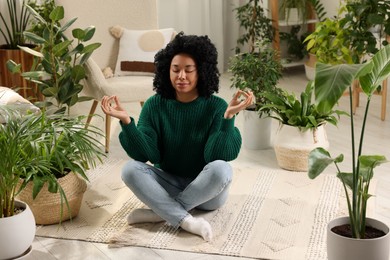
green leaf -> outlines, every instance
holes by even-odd
[[[59,30],[59,32],[63,33],[64,32],[78,19],[76,18],[74,18],[70,20],[63,25]]]
[[[64,7],[62,6],[56,6],[52,12],[50,13],[49,18],[53,21],[55,22],[58,21],[62,20],[64,17]]]
[[[72,74],[71,72],[72,77],[76,83],[77,82],[78,82],[86,77],[86,73],[84,67],[80,65],[77,65],[72,68]]]
[[[13,61],[13,60],[9,60],[6,62],[6,66],[8,70],[12,73],[20,73],[21,71],[21,64],[18,64]]]
[[[68,48],[72,42],[68,40],[69,41],[64,41],[59,43],[53,47],[53,51],[54,55],[58,57],[63,55],[68,49]]]
[[[28,47],[22,46],[18,46],[20,49],[34,56],[41,58],[43,58],[43,54]]]
[[[36,175],[33,180],[33,195],[32,193],[33,199],[35,199],[37,195],[38,195],[42,188],[44,184],[44,182],[40,177]]]
[[[317,62],[316,66],[315,79],[315,98],[318,112],[322,114],[327,114],[331,111],[345,91],[352,83],[355,78],[363,68],[364,64],[343,64],[335,65],[325,64]]]
[[[83,51],[80,53],[90,53],[92,52],[101,46],[101,43],[93,43],[91,44],[90,44],[84,47]]]
[[[88,27],[84,30],[85,34],[85,36],[83,40],[83,41],[87,41],[91,39],[92,39],[93,35],[94,35],[96,30],[95,26],[92,26]]]
[[[46,43],[46,40],[43,38],[39,36],[34,33],[26,31],[22,33],[24,34],[22,35],[24,35],[26,39],[30,40],[35,43],[38,44],[42,44]]]
[[[59,186],[57,181],[54,177],[54,179],[48,181],[48,191],[52,193],[57,193],[58,191]]]
[[[79,28],[76,28],[72,30],[72,36],[77,39],[81,41],[84,39],[85,35],[85,34],[84,30],[83,30]]]
[[[330,164],[334,162],[334,159],[332,159],[328,151],[321,147],[313,149],[309,154],[308,159],[308,175],[310,179],[313,179],[320,175]]]
[[[342,180],[344,184],[352,190],[353,184],[353,174],[351,173],[341,172],[337,174],[337,177],[341,180]]]
[[[387,45],[375,54],[370,61],[372,64],[372,68],[371,73],[366,74],[360,77],[359,79],[361,87],[367,95],[372,95],[378,86],[382,84],[383,80],[387,79],[390,72],[390,45]]]
[[[388,162],[385,156],[379,155],[363,155],[359,157],[359,175],[363,177],[363,181],[366,182],[370,180],[373,176],[373,170],[375,167],[387,162]]]

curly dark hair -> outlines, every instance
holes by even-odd
[[[170,79],[170,68],[173,57],[178,54],[183,53],[190,55],[194,60],[197,66],[198,78],[197,87],[199,95],[207,98],[211,96],[214,92],[218,93],[219,87],[219,78],[220,74],[217,65],[217,58],[218,54],[216,48],[207,36],[186,35],[182,32],[179,32],[175,37],[166,47],[158,52],[155,56],[155,75],[153,83],[154,89],[157,93],[166,98],[172,99],[176,98],[175,92]]]

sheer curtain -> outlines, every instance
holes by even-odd
[[[173,27],[178,32],[182,31],[186,34],[208,35],[217,48],[218,52],[218,61],[220,72],[226,71],[228,66],[229,57],[234,54],[233,50],[236,45],[236,41],[239,36],[239,26],[236,20],[234,9],[246,0],[158,0],[159,22],[160,28]]]

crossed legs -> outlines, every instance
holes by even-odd
[[[210,224],[204,218],[195,218],[187,212],[196,207],[203,210],[214,210],[222,206],[227,199],[228,193],[228,188],[232,178],[232,170],[230,165],[224,161],[219,160],[208,163],[195,179],[182,178],[172,175],[147,164],[136,161],[131,161],[126,164],[122,172],[122,178],[125,183],[142,202],[151,209],[137,209],[130,213],[127,220],[131,224],[146,222],[155,222],[166,221],[176,228],[180,227],[189,232],[203,237],[206,241],[210,241],[212,237],[212,232]]]

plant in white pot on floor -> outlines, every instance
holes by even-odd
[[[244,147],[255,150],[262,149],[268,149],[271,145],[271,120],[258,112],[264,100],[261,93],[268,92],[277,93],[278,89],[276,85],[278,81],[282,76],[282,67],[276,53],[272,48],[271,43],[274,35],[272,24],[272,20],[268,18],[266,11],[262,6],[261,0],[250,0],[235,9],[237,19],[241,28],[245,32],[237,40],[236,55],[230,59],[229,70],[232,74],[230,87],[247,91],[248,90],[252,91],[256,99],[256,104],[243,112],[244,122],[243,141]],[[241,51],[244,47],[248,49],[247,51]]]
[[[316,148],[309,154],[309,168],[308,173],[310,178],[315,178],[320,174],[332,163],[336,166],[337,177],[341,180],[345,191],[349,216],[333,220],[328,224],[327,233],[327,251],[329,260],[347,260],[352,259],[388,260],[390,241],[389,227],[384,223],[366,216],[368,199],[370,198],[369,189],[374,173],[374,168],[387,161],[384,155],[363,155],[363,144],[369,109],[372,95],[380,86],[382,82],[390,76],[390,44],[375,54],[367,63],[356,65],[343,64],[334,66],[322,64],[317,64],[315,80],[319,112],[335,105],[346,89],[349,89],[350,97],[349,111],[352,115],[352,91],[351,87],[353,80],[359,80],[362,89],[367,97],[367,101],[361,126],[357,126],[353,116],[350,117],[351,139],[351,168],[347,170],[343,169],[341,164],[345,156],[341,154],[333,158],[328,151],[322,148]],[[355,132],[361,127],[360,138],[356,143]],[[373,230],[379,231],[379,235],[370,236],[368,231]],[[344,234],[337,231],[341,227],[348,228]]]
[[[269,93],[263,94],[267,100],[266,104],[259,110],[263,111],[266,110],[271,112],[270,117],[279,121],[279,127],[275,135],[274,148],[278,164],[281,168],[294,171],[307,171],[308,167],[307,161],[310,151],[316,147],[323,147],[328,148],[329,144],[326,133],[325,127],[327,123],[337,125],[339,115],[347,113],[338,110],[334,110],[332,106],[319,112],[317,105],[313,99],[314,82],[310,81],[307,85],[306,89],[301,93],[299,99],[294,93],[290,93],[284,90],[282,94],[276,95]]]
[[[248,90],[252,91],[256,100],[254,105],[247,108],[243,113],[244,121],[244,131],[243,140],[245,148],[254,149],[266,149],[271,147],[271,120],[265,116],[270,112],[266,109],[260,110],[265,104],[266,100],[263,93],[272,93],[278,96],[281,91],[276,85],[282,76],[282,67],[275,50],[266,43],[257,42],[256,48],[253,52],[238,54],[233,57],[230,61],[230,65],[229,70],[232,74],[231,83],[231,87],[247,91]]]
[[[0,124],[0,224],[0,232],[1,236],[0,251],[0,259],[9,259],[21,256],[29,249],[35,236],[35,219],[29,207],[26,203],[16,200],[15,196],[24,188],[19,186],[19,179],[38,172],[46,173],[50,171],[50,167],[49,162],[42,160],[43,155],[40,151],[41,147],[50,146],[47,140],[31,135],[33,129],[37,124],[36,119],[33,115],[26,117],[22,120],[23,116],[17,112],[11,111],[4,106],[0,106],[0,116],[5,123]]]

